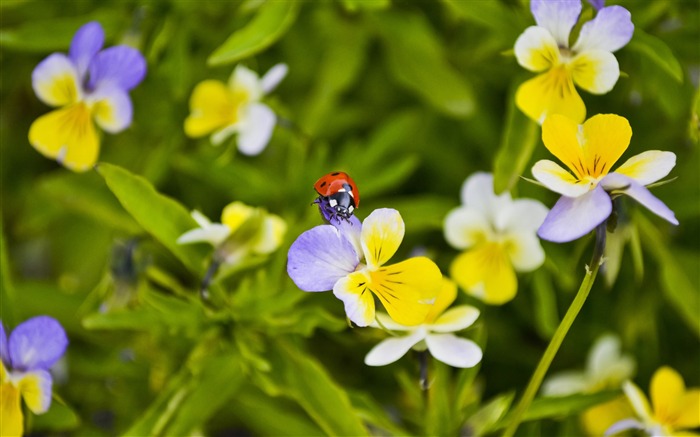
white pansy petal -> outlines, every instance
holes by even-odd
[[[532,0],[530,4],[532,13],[538,25],[547,29],[556,40],[558,45],[562,47],[569,47],[569,35],[572,29],[578,20],[582,7],[580,0]]]
[[[543,264],[545,259],[545,253],[534,231],[521,231],[509,233],[506,248],[512,264],[516,271],[523,272],[527,272],[535,270]]]
[[[371,366],[383,366],[395,362],[407,353],[412,347],[423,339],[425,335],[424,331],[418,330],[407,336],[387,338],[375,346],[365,357],[365,364]]]
[[[459,331],[467,328],[473,324],[478,319],[480,312],[477,308],[467,305],[462,305],[449,309],[437,318],[433,324],[429,328],[431,332],[447,333]]]
[[[573,50],[577,52],[594,49],[614,52],[627,44],[632,37],[634,30],[630,12],[623,7],[614,5],[600,9],[593,20],[589,21],[582,26],[578,39],[573,48]]]
[[[48,371],[41,369],[35,370],[20,374],[13,382],[18,388],[28,408],[35,414],[44,414],[49,408],[51,403],[52,393],[52,377]]]
[[[575,198],[583,195],[589,192],[590,188],[588,182],[579,181],[565,169],[553,161],[547,160],[541,160],[536,162],[531,171],[535,179],[541,183],[550,190],[565,196]]]
[[[678,225],[679,223],[675,216],[674,212],[660,200],[651,193],[647,188],[625,175],[614,173],[610,173],[601,180],[600,184],[606,191],[614,191],[622,193],[632,198],[653,213],[673,224]]]
[[[546,206],[537,200],[529,199],[516,199],[507,207],[497,214],[498,228],[505,231],[530,231],[534,233],[543,222],[549,210]]]
[[[653,419],[652,411],[647,398],[641,390],[635,384],[628,380],[624,382],[622,388],[637,416],[645,422],[651,422]]]
[[[650,150],[634,156],[629,159],[614,171],[616,173],[625,175],[635,180],[642,185],[647,185],[655,182],[667,176],[675,166],[676,162],[676,156],[673,152]]]
[[[56,53],[49,56],[38,64],[32,72],[32,86],[38,98],[48,105],[53,106],[64,106],[76,102],[82,98],[82,90],[76,69],[74,65],[68,57],[62,54]]]
[[[516,58],[518,63],[523,67],[534,72],[542,72],[560,63],[560,52],[556,41],[546,28],[536,26],[530,26],[517,38],[514,48]]]
[[[480,211],[489,221],[493,221],[495,214],[511,202],[511,197],[509,193],[505,192],[498,196],[494,194],[493,181],[493,175],[490,173],[479,172],[470,176],[464,183],[461,189],[461,199],[463,204],[469,208]]]
[[[133,111],[132,104],[129,95],[121,89],[116,87],[104,87],[99,91],[99,95],[90,96],[90,100],[94,102],[92,108],[92,114],[97,124],[105,131],[111,133],[118,133],[122,131],[130,125],[132,121]]]
[[[425,340],[428,348],[433,357],[442,362],[454,367],[465,368],[473,367],[481,361],[483,354],[481,348],[473,341],[458,337],[452,334],[428,334]]]
[[[196,221],[199,226],[203,228],[208,226],[212,223],[211,222],[205,215],[198,210],[193,210],[191,213],[191,217]]]
[[[545,380],[542,385],[542,394],[545,396],[550,396],[554,397],[561,396],[566,396],[579,393],[583,393],[588,387],[586,378],[583,372],[577,371],[565,371],[553,375]]]
[[[261,153],[267,145],[272,135],[276,122],[276,117],[274,113],[270,108],[263,104],[257,103],[250,105],[247,109],[245,118],[245,122],[240,125],[239,129],[238,144],[238,148],[241,153],[251,156]]]
[[[604,373],[607,367],[615,363],[620,358],[621,344],[619,337],[611,334],[607,334],[598,338],[592,347],[587,358],[586,370],[591,374],[599,374]]]
[[[263,94],[263,89],[258,74],[255,72],[242,65],[237,65],[229,80],[229,86],[234,93],[245,93],[248,101],[255,102],[259,101]]]
[[[375,322],[371,326],[376,328],[380,328],[382,327],[391,331],[412,331],[417,328],[414,326],[407,326],[400,324],[392,319],[387,313],[377,312],[375,316]]]
[[[619,64],[616,58],[612,53],[601,50],[589,50],[581,52],[572,59],[569,66],[574,82],[580,87],[589,92],[595,94],[604,94],[608,92],[613,88],[620,76]]]
[[[223,242],[230,234],[231,230],[228,226],[221,224],[215,223],[207,226],[208,227],[194,229],[187,232],[180,236],[177,241],[178,244],[188,244],[202,242],[207,242],[213,246],[217,246]]]
[[[279,248],[283,240],[287,230],[287,224],[281,217],[274,215],[267,215],[264,219],[257,238],[255,239],[253,249],[256,253],[263,254],[268,254],[273,252]]]
[[[444,228],[444,232],[445,238],[450,245],[457,249],[466,249],[471,247],[483,240],[488,234],[490,229],[490,225],[486,217],[480,211],[465,207],[459,207],[449,212],[445,219]]]
[[[288,66],[283,63],[279,63],[272,67],[262,78],[260,82],[263,93],[267,94],[276,88],[279,83],[285,78],[288,72]]]
[[[609,217],[612,211],[612,202],[609,196],[602,187],[598,187],[586,194],[576,198],[562,196],[550,211],[538,232],[539,237],[546,240],[559,243],[572,241],[586,235]]]
[[[631,430],[645,430],[645,425],[636,419],[628,418],[619,421],[610,426],[604,433],[604,437],[612,436],[624,431]]]

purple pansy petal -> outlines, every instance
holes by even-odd
[[[0,360],[4,363],[9,363],[8,342],[4,325],[0,320]]]
[[[89,71],[90,75],[89,84],[90,89],[95,90],[108,86],[115,86],[123,90],[127,91],[133,88],[141,82],[145,76],[146,72],[146,61],[140,52],[134,48],[122,45],[108,48],[102,51],[95,56],[89,66]]]
[[[82,81],[94,56],[100,51],[104,43],[104,31],[99,23],[93,21],[82,26],[75,34],[71,43],[69,51],[69,56],[75,65],[80,77]]]
[[[613,52],[625,46],[631,40],[634,30],[634,26],[631,20],[631,15],[628,10],[620,6],[609,6],[600,10],[594,19],[584,24],[581,29],[578,39],[573,48],[574,51],[579,52],[590,50],[601,50]]]
[[[99,94],[91,96],[91,100],[97,101],[93,107],[93,115],[98,125],[105,131],[113,134],[120,132],[130,126],[132,120],[133,110],[131,101],[128,93],[116,87],[106,88],[99,89]]]
[[[11,333],[9,339],[9,355],[14,369],[23,370],[48,369],[63,355],[68,344],[68,340],[65,331],[58,321],[48,316],[40,316],[29,319],[17,326]]]
[[[600,185],[588,193],[576,198],[562,196],[553,207],[538,230],[538,234],[542,239],[558,243],[569,242],[584,236],[609,217],[612,211],[612,200]]]
[[[321,225],[313,228],[301,234],[289,249],[288,255],[287,272],[291,278],[299,288],[305,291],[330,291],[339,279],[354,271],[359,263],[358,255],[353,246],[335,227],[328,225]]]
[[[580,0],[531,0],[531,11],[535,19],[538,26],[546,28],[550,32],[557,42],[559,46],[565,47],[569,47],[569,38],[570,32],[578,20],[582,7]]]
[[[601,180],[600,185],[608,191],[618,191],[629,196],[658,216],[675,225],[679,224],[673,211],[668,208],[662,201],[657,198],[645,187],[633,179],[621,174],[614,173],[610,173]]]
[[[605,4],[605,0],[587,0],[589,4],[591,4],[596,11],[597,11],[603,8]]]

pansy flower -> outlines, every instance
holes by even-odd
[[[455,300],[457,293],[456,283],[443,278],[441,290],[428,314],[421,324],[417,326],[405,326],[395,322],[387,315],[383,313],[377,313],[377,320],[372,326],[405,333],[405,335],[387,338],[375,346],[365,357],[365,364],[372,366],[382,366],[395,362],[407,353],[412,348],[419,351],[428,350],[433,357],[451,366],[463,368],[472,367],[479,363],[482,357],[482,350],[477,344],[470,340],[458,337],[453,332],[461,331],[471,326],[479,316],[479,310],[469,305],[462,305],[446,310]]]
[[[199,211],[195,210],[191,215],[200,226],[185,233],[177,239],[179,244],[186,244],[204,242],[208,243],[217,249],[217,255],[224,264],[235,264],[248,254],[267,255],[278,249],[282,242],[287,229],[286,222],[279,216],[268,213],[261,209],[249,206],[241,202],[232,202],[223,209],[221,223],[213,223]],[[254,225],[248,226],[245,224],[255,222]]]
[[[0,436],[19,436],[23,434],[24,422],[20,399],[23,398],[26,405],[35,414],[45,413],[50,407],[52,396],[52,376],[48,371],[65,352],[68,342],[65,332],[59,322],[49,316],[38,316],[21,323],[7,336],[3,325],[0,320],[0,356],[1,360],[0,373]]]
[[[631,39],[634,29],[629,11],[620,6],[602,7],[597,13],[594,19],[584,24],[574,45],[570,47],[569,40],[571,30],[577,22],[582,8],[581,0],[531,0],[531,11],[538,25],[529,27],[520,35],[515,44],[515,53],[518,63],[525,68],[540,75],[523,83],[516,92],[516,105],[529,117],[541,124],[548,115],[557,113],[565,115],[577,122],[583,122],[586,115],[586,108],[574,85],[594,94],[605,94],[613,88],[620,75],[618,62],[612,53],[626,45]]]
[[[450,276],[461,287],[469,293],[489,304],[502,304],[513,299],[517,291],[517,281],[515,270],[525,272],[535,270],[544,262],[545,254],[536,235],[537,230],[547,213],[547,208],[539,202],[531,199],[512,199],[508,192],[498,195],[494,194],[493,183],[493,175],[488,173],[476,173],[468,178],[462,186],[461,195],[463,205],[451,211],[445,218],[444,233],[449,245],[464,251],[454,259],[450,268]]]
[[[253,71],[241,65],[235,68],[227,84],[217,80],[205,80],[196,86],[190,99],[190,114],[185,121],[184,129],[188,136],[195,138],[211,134],[211,142],[217,146],[234,133],[238,134],[237,142],[239,151],[246,155],[257,155],[263,151],[270,139],[276,123],[276,116],[270,108],[261,102],[262,98],[273,90],[286,75],[288,70],[286,64],[278,64],[273,67],[261,78]]]
[[[587,234],[610,216],[613,208],[611,196],[623,194],[631,197],[654,213],[673,224],[678,224],[674,214],[665,204],[651,194],[645,186],[666,177],[675,165],[676,159],[675,153],[655,150],[644,152],[629,159],[614,171],[610,172],[611,168],[628,147],[632,134],[631,127],[625,118],[612,114],[600,114],[590,118],[582,126],[562,115],[553,115],[547,118],[542,127],[542,140],[549,151],[568,167],[569,172],[551,160],[540,160],[532,168],[532,175],[546,187],[562,195],[547,216],[537,233],[541,238],[555,242],[569,242]]]
[[[651,436],[678,436],[697,435],[687,430],[700,427],[700,388],[687,389],[681,375],[672,368],[665,366],[658,369],[652,377],[650,385],[651,404],[640,388],[628,380],[623,387],[624,391],[637,417],[624,419],[611,426],[604,435],[613,435],[625,430],[634,429],[641,430]]]
[[[317,226],[301,234],[292,245],[288,253],[287,271],[292,280],[302,291],[313,292],[333,290],[335,296],[343,301],[347,317],[358,326],[369,326],[375,319],[375,306],[374,295],[378,298],[393,320],[403,325],[413,326],[423,323],[440,289],[441,273],[436,264],[426,257],[414,257],[392,265],[386,265],[397,250],[404,236],[405,226],[399,212],[393,209],[376,209],[361,223],[352,215],[349,221],[341,220],[332,221],[339,226],[327,225]]]
[[[48,105],[60,108],[38,118],[30,127],[29,143],[42,154],[57,161],[73,171],[86,171],[94,165],[99,155],[100,139],[94,123],[109,133],[119,133],[131,125],[133,108],[128,92],[142,81],[146,73],[146,63],[139,51],[131,47],[120,45],[101,50],[104,42],[104,31],[98,22],[90,22],[81,27],[74,36],[68,54],[54,53],[39,63],[32,73],[32,84],[37,97]]]

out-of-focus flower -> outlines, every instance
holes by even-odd
[[[458,337],[451,333],[465,329],[472,325],[479,316],[479,310],[471,306],[463,305],[446,310],[455,300],[457,293],[457,288],[455,283],[447,279],[443,279],[441,289],[432,308],[422,323],[417,326],[406,326],[396,323],[387,315],[383,313],[377,313],[377,320],[371,326],[380,327],[393,331],[403,331],[406,335],[387,338],[375,346],[365,357],[365,364],[372,366],[382,366],[395,362],[408,352],[411,348],[422,351],[427,349],[433,357],[451,366],[465,368],[474,366],[480,362],[482,357],[481,348],[473,341]]]
[[[284,238],[287,228],[286,222],[280,217],[269,213],[259,208],[252,207],[238,201],[231,203],[225,207],[222,213],[221,223],[213,223],[200,212],[196,210],[192,212],[192,216],[201,227],[188,231],[177,239],[178,244],[186,244],[204,242],[208,243],[217,249],[217,259],[224,264],[235,264],[250,253],[260,255],[270,254],[279,248]]]
[[[592,393],[607,389],[617,389],[621,387],[623,382],[633,377],[636,365],[634,358],[628,355],[621,354],[620,347],[620,340],[616,335],[608,334],[598,338],[588,354],[585,371],[568,371],[553,375],[544,382],[542,391],[545,396],[565,396],[578,393]]]
[[[270,108],[261,102],[262,98],[273,90],[286,75],[288,70],[286,64],[278,64],[273,67],[261,78],[253,71],[241,65],[236,66],[227,84],[216,80],[205,80],[196,86],[190,99],[190,114],[185,121],[184,129],[188,136],[195,138],[211,134],[211,142],[217,146],[234,133],[238,134],[237,142],[240,152],[247,155],[256,155],[262,152],[268,143],[276,123],[276,116]]]
[[[377,296],[393,320],[403,325],[412,326],[420,324],[425,320],[440,289],[441,273],[436,264],[426,257],[414,257],[392,265],[385,265],[396,252],[404,236],[405,226],[399,212],[393,209],[376,209],[361,223],[352,215],[349,220],[333,220],[334,225],[319,225],[301,234],[289,249],[287,267],[288,275],[302,291],[315,292],[333,290],[335,296],[343,301],[347,317],[358,326],[367,326],[375,321],[375,307],[374,296]]]
[[[21,436],[24,429],[23,413],[20,403],[20,396],[31,411],[36,414],[46,413],[51,403],[53,381],[48,369],[64,354],[68,344],[68,340],[64,330],[58,321],[48,316],[38,316],[21,323],[7,336],[3,325],[0,320],[0,356],[1,360],[0,371],[0,436]]]
[[[666,436],[697,435],[687,431],[700,426],[700,388],[686,389],[684,380],[680,374],[670,367],[665,366],[658,369],[652,377],[649,391],[651,399],[651,404],[640,388],[630,381],[625,382],[623,389],[636,415],[636,418],[629,418],[619,421],[608,429],[604,435],[613,435],[625,430],[634,429],[642,430],[650,436]]]
[[[634,29],[629,11],[620,6],[609,6],[598,10],[596,17],[583,25],[576,43],[570,48],[569,39],[571,30],[577,22],[582,8],[581,0],[531,0],[531,11],[538,25],[529,27],[520,35],[515,44],[515,53],[518,63],[526,69],[541,74],[521,84],[516,93],[516,105],[529,117],[541,124],[549,114],[563,114],[577,122],[583,122],[586,115],[586,108],[574,85],[594,94],[605,94],[613,88],[620,75],[618,62],[612,53],[626,45],[631,39]]]
[[[470,294],[489,304],[502,304],[513,299],[517,291],[517,281],[515,270],[524,272],[536,269],[544,262],[545,254],[535,233],[547,214],[547,208],[539,202],[531,199],[512,199],[509,193],[494,195],[493,176],[488,173],[476,173],[468,178],[462,186],[461,195],[463,205],[451,211],[446,217],[444,227],[445,238],[454,247],[463,251],[453,262],[450,269],[450,274],[453,280]]]
[[[37,65],[32,74],[32,84],[37,97],[48,105],[60,108],[38,118],[30,127],[29,143],[42,154],[57,161],[73,171],[86,171],[94,165],[99,155],[100,143],[99,135],[94,123],[109,133],[118,133],[131,125],[133,109],[128,92],[142,81],[146,73],[146,63],[139,51],[131,47],[120,45],[101,50],[104,42],[104,31],[98,22],[90,22],[81,27],[73,37],[68,55],[55,52]]]
[[[629,159],[614,172],[610,172],[611,168],[628,147],[632,134],[631,128],[625,118],[612,114],[600,114],[590,118],[582,126],[562,115],[553,115],[547,118],[542,127],[542,139],[548,150],[567,166],[570,172],[550,160],[540,160],[532,168],[532,175],[547,188],[562,195],[545,219],[538,231],[540,238],[555,242],[567,242],[582,237],[606,220],[612,212],[612,196],[623,194],[629,196],[659,216],[673,224],[678,224],[674,214],[665,204],[651,194],[645,186],[666,177],[675,165],[675,153],[662,151],[646,151]]]

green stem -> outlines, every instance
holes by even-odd
[[[588,296],[594,282],[601,263],[605,246],[606,228],[606,223],[602,222],[596,229],[596,241],[591,262],[587,267],[585,276],[574,299],[558,327],[532,376],[524,393],[518,404],[506,429],[502,437],[513,437],[524,415],[534,398],[552,362],[569,330],[584,304]]]

